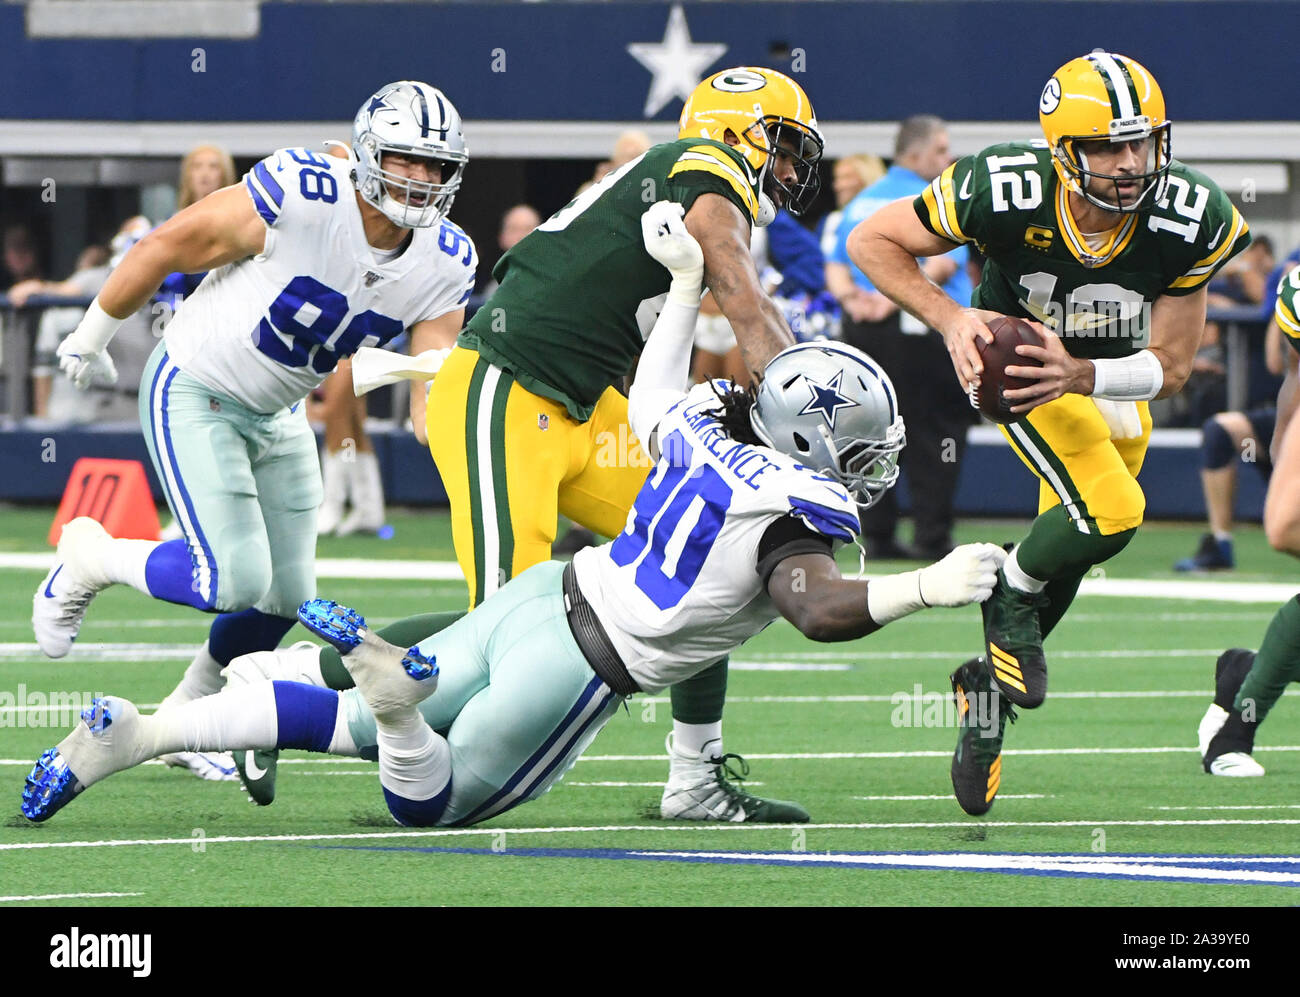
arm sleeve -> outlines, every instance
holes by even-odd
[[[799,554],[818,553],[833,557],[833,546],[831,540],[809,528],[803,521],[791,514],[773,520],[764,532],[758,544],[756,570],[765,588],[780,561]]]
[[[691,349],[698,309],[678,302],[669,297],[646,341],[628,397],[628,423],[636,437],[648,446],[659,423],[670,408],[685,396],[684,388],[688,380]]]

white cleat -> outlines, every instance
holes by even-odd
[[[357,688],[376,717],[407,714],[436,691],[438,675],[436,665],[428,677],[416,678],[409,671],[428,671],[423,657],[412,664],[412,649],[408,651],[386,642],[369,629],[362,629],[360,644],[341,656],[343,663],[355,681]]]
[[[159,760],[163,761],[169,767],[187,770],[194,776],[205,781],[235,781],[238,777],[233,757],[230,752],[206,752],[182,751],[159,756]]]
[[[1250,755],[1244,752],[1229,752],[1214,758],[1209,764],[1208,770],[1211,775],[1230,777],[1259,777],[1265,775],[1265,769]]]
[[[61,658],[67,655],[80,630],[88,605],[95,595],[110,584],[100,567],[102,547],[113,540],[98,521],[86,517],[77,517],[64,526],[58,545],[58,562],[42,582],[34,595],[32,623],[37,644],[45,655],[51,658]]]

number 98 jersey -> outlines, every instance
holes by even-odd
[[[661,456],[635,500],[624,531],[608,545],[578,551],[573,562],[579,588],[592,607],[633,678],[644,692],[655,692],[688,677],[721,658],[771,623],[779,614],[767,592],[767,580],[778,561],[797,552],[831,551],[834,543],[851,541],[859,528],[857,507],[841,484],[775,450],[730,439],[717,419],[719,402],[710,383],[699,384],[665,414],[657,429]]]
[[[272,413],[298,402],[333,370],[338,360],[365,346],[383,346],[414,324],[463,307],[473,287],[477,258],[470,238],[446,219],[437,227],[415,229],[403,253],[380,263],[368,244],[352,181],[350,160],[299,149],[282,149],[256,164],[242,182],[268,229],[263,253],[213,270],[178,310],[165,332],[168,353],[182,371],[256,412]]]
[[[925,228],[954,243],[975,243],[988,258],[971,303],[977,307],[1038,320],[1058,334],[1071,355],[1086,358],[1121,357],[1148,346],[1150,307],[1160,295],[1187,295],[1202,287],[1216,271],[1251,242],[1246,222],[1224,192],[1208,176],[1173,160],[1164,198],[1149,210],[1115,217],[1120,223],[1100,244],[1092,247],[1070,214],[1066,189],[1059,183],[1047,145],[1042,140],[995,145],[950,165],[912,204]]]

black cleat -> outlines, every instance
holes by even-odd
[[[972,657],[950,676],[957,706],[960,733],[951,768],[951,776],[955,797],[964,811],[973,816],[983,815],[990,810],[1000,785],[1002,744],[1007,720],[1016,721],[1013,705],[998,691],[981,659]]]

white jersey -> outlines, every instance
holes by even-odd
[[[284,149],[257,163],[242,181],[268,228],[263,253],[213,270],[181,305],[165,332],[168,354],[184,372],[257,412],[272,413],[298,402],[333,370],[339,358],[354,354],[361,346],[385,345],[412,325],[462,308],[472,290],[477,259],[472,241],[458,226],[444,219],[438,227],[418,228],[402,254],[379,263],[366,238],[350,175],[351,161],[302,149]]]
[[[686,678],[728,654],[780,615],[766,591],[766,575],[760,575],[760,542],[772,526],[793,516],[799,523],[786,523],[811,541],[850,542],[859,529],[857,507],[841,484],[770,448],[739,443],[727,436],[717,419],[718,399],[710,384],[700,384],[669,410],[657,426],[661,457],[637,497],[624,532],[610,544],[577,552],[573,562],[579,589],[591,605],[632,677],[645,692],[656,692]],[[767,558],[766,573],[775,565]]]

